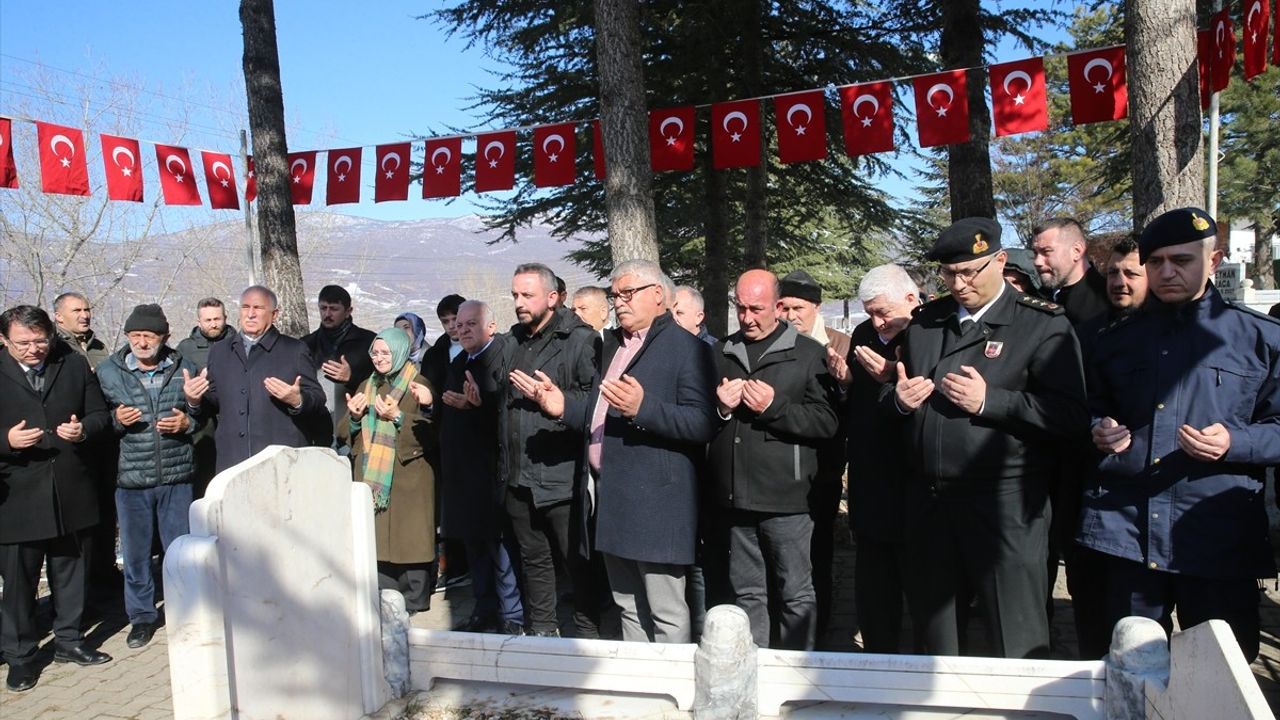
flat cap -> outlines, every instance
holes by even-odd
[[[819,305],[822,301],[822,290],[820,285],[810,274],[803,270],[797,270],[788,274],[781,279],[779,285],[781,298],[792,297],[803,299]]]
[[[1217,236],[1217,225],[1213,218],[1200,208],[1188,207],[1168,211],[1148,223],[1138,239],[1140,261],[1145,263],[1153,252],[1162,248],[1210,238]]]
[[[1010,248],[1006,250],[1008,257],[1005,267],[1006,274],[1011,270],[1019,272],[1027,277],[1031,288],[1038,291],[1041,285],[1039,274],[1034,265],[1034,254],[1031,250],[1023,248]]]
[[[1001,227],[994,219],[981,217],[972,217],[959,220],[941,232],[933,247],[926,255],[927,260],[947,264],[964,262],[991,255],[1001,250]]]

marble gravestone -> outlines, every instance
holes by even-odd
[[[205,720],[209,718],[347,720],[375,711],[391,697],[383,670],[371,494],[366,484],[352,482],[349,463],[329,449],[271,447],[218,475],[190,511],[191,533],[176,540],[166,555],[164,569],[167,626],[175,716],[176,720]]]

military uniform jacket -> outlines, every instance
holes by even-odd
[[[1008,286],[965,336],[959,334],[957,301],[948,296],[920,307],[904,332],[902,361],[909,377],[926,376],[935,382],[935,390],[922,407],[905,417],[898,408],[892,383],[881,394],[882,414],[906,421],[905,451],[914,468],[915,489],[942,495],[963,495],[1032,489],[1042,495],[1055,458],[1054,447],[1065,438],[1081,436],[1087,429],[1084,383],[1078,341],[1060,306],[1020,293]],[[987,387],[985,405],[979,415],[970,415],[945,398],[940,388],[945,374],[959,373],[962,365],[972,366],[984,377]]]
[[[1108,415],[1131,430],[1131,445],[1123,452],[1102,457],[1095,480],[1087,487],[1079,543],[1105,553],[1143,563],[1153,569],[1205,577],[1232,578],[1264,577],[1274,573],[1263,494],[1264,466],[1280,464],[1280,322],[1226,302],[1211,284],[1201,299],[1176,308],[1156,302],[1140,313],[1117,321],[1098,336],[1089,372],[1089,402],[1095,423]],[[1228,428],[1232,444],[1220,461],[1204,462],[1189,457],[1177,444],[1177,431],[1183,423],[1199,429],[1218,422]]]

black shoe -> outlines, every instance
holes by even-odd
[[[37,683],[39,676],[39,669],[33,664],[18,664],[10,663],[6,684],[7,689],[12,692],[22,692],[32,689]]]
[[[473,616],[464,623],[454,628],[457,631],[467,632],[488,633],[497,631],[500,628],[497,619]]]
[[[156,631],[156,627],[154,623],[138,623],[133,625],[127,637],[126,643],[129,648],[137,649],[146,646],[152,639]]]
[[[501,624],[497,631],[499,634],[511,636],[522,636],[526,634],[523,626],[519,621],[513,620],[504,620]]]
[[[79,644],[68,648],[55,647],[54,663],[73,663],[83,666],[92,666],[106,663],[112,660],[111,656],[95,650],[88,649]]]
[[[553,637],[557,638],[562,636],[558,628],[549,628],[551,629],[533,630],[529,633],[530,636],[539,637]]]

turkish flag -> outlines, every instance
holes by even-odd
[[[593,158],[594,174],[597,180],[604,180],[607,174],[602,132],[601,121],[597,119],[593,124]]]
[[[289,169],[289,179],[292,204],[311,204],[316,171],[317,151],[307,151],[305,152],[289,153],[286,157]]]
[[[410,142],[376,146],[375,202],[394,201],[403,201],[408,199]]]
[[[575,177],[575,124],[571,122],[552,125],[539,126],[534,129],[534,184],[539,187],[553,187],[573,184]]]
[[[138,140],[105,134],[101,134],[100,138],[108,195],[110,200],[143,202],[143,181],[140,163],[140,146]]]
[[[514,184],[516,134],[513,130],[477,135],[477,145],[475,176],[475,192],[485,192],[501,190],[510,190]]]
[[[231,156],[227,154],[202,151],[202,157],[205,173],[205,179],[209,194],[211,208],[216,209],[240,209],[237,190],[234,180]]]
[[[913,80],[919,140],[922,147],[966,143],[970,137],[966,71],[959,69],[918,77]]]
[[[360,176],[362,153],[361,147],[342,149],[335,149],[327,151],[326,205],[358,203],[360,199]]]
[[[1037,57],[1024,60],[990,66],[990,80],[995,130],[997,137],[1035,131],[1042,131],[1048,128],[1047,99],[1043,58]]]
[[[827,155],[825,123],[825,99],[822,89],[775,97],[775,124],[777,133],[779,158],[782,163],[806,162],[824,159]]]
[[[251,204],[256,198],[257,193],[256,176],[253,157],[247,156],[245,201]]]
[[[1202,111],[1208,109],[1211,102],[1212,90],[1210,86],[1212,62],[1212,37],[1209,30],[1197,30],[1197,55],[1198,65],[1200,102]]]
[[[12,148],[11,120],[7,118],[0,118],[0,188],[17,189],[19,185]]]
[[[1229,10],[1225,8],[1211,17],[1210,29],[1213,41],[1212,66],[1211,70],[1212,78],[1212,88],[1216,93],[1226,89],[1229,85],[1231,69],[1235,66],[1236,46],[1233,23],[1230,17]]]
[[[186,148],[156,144],[155,147],[163,197],[167,205],[201,205],[201,199],[197,188],[190,158]]]
[[[1280,17],[1273,24],[1273,33],[1271,62],[1272,66],[1280,67]]]
[[[423,179],[423,198],[436,198],[455,197],[460,195],[461,171],[461,136],[452,138],[432,139],[426,141],[426,162]]]
[[[894,150],[894,128],[892,108],[892,85],[888,82],[875,82],[843,87],[839,89],[846,153],[852,157]]]
[[[1266,71],[1267,57],[1266,53],[1267,43],[1267,30],[1270,17],[1270,0],[1246,0],[1245,7],[1243,47],[1244,63],[1244,78],[1249,80]]]
[[[84,139],[80,130],[73,128],[36,121],[38,136],[42,186],[43,192],[50,193],[86,196],[90,194]]]
[[[713,104],[711,108],[712,122],[711,139],[714,170],[759,166],[761,152],[761,141],[759,100],[745,100]]]
[[[657,109],[650,112],[648,118],[648,131],[652,171],[656,172],[673,171],[691,171],[694,166],[694,147],[695,109],[694,105],[674,108]]]
[[[1078,125],[1122,119],[1127,117],[1127,87],[1125,77],[1125,49],[1123,45],[1099,50],[1069,54],[1068,59],[1070,101],[1073,124]]]

